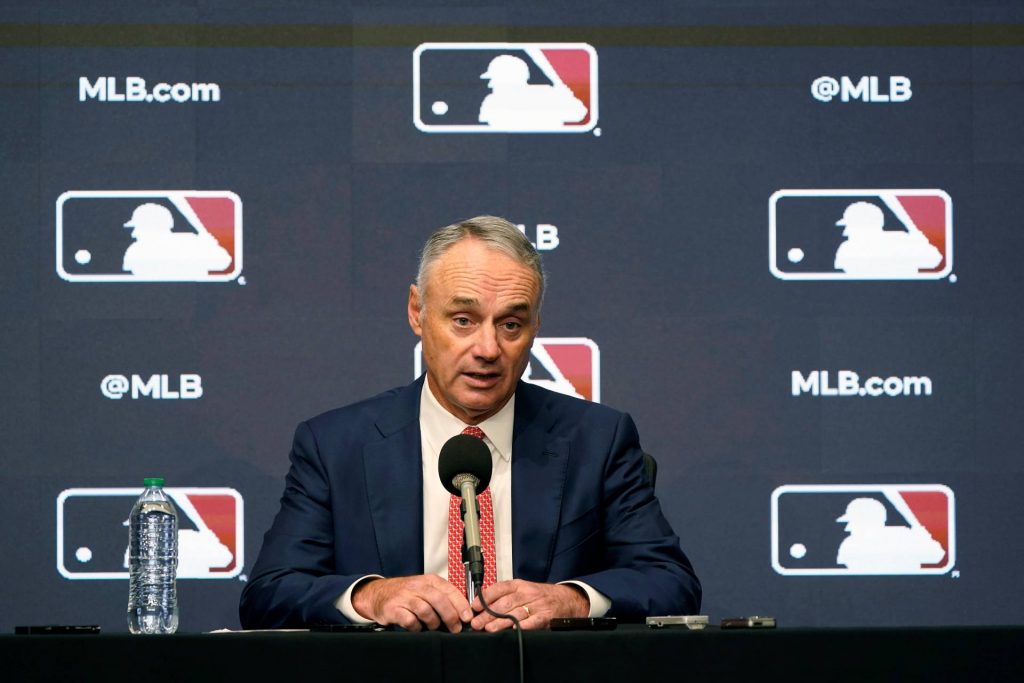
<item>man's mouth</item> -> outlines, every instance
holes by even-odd
[[[501,377],[500,373],[494,372],[464,372],[463,375],[469,380],[471,384],[484,385],[489,385],[494,383]]]

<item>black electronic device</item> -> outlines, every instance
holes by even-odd
[[[776,621],[774,617],[760,616],[750,616],[744,617],[726,618],[722,620],[720,625],[722,629],[771,629],[776,628]]]
[[[651,616],[646,618],[645,623],[650,628],[685,628],[691,630],[701,630],[708,626],[709,620],[707,615],[666,615],[664,616]]]
[[[15,626],[15,635],[90,635],[99,634],[101,630],[100,625],[29,625],[25,626]]]
[[[332,623],[330,624],[315,624],[309,629],[313,632],[336,633],[355,633],[378,632],[386,630],[386,627],[376,623],[362,624],[347,623],[349,624]]]
[[[616,628],[617,624],[617,620],[612,617],[587,617],[585,618],[553,618],[550,622],[550,629],[554,631],[581,630],[612,630]]]

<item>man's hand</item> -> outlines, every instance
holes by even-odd
[[[462,631],[463,622],[469,622],[473,616],[466,598],[452,585],[435,574],[384,579],[371,579],[357,585],[351,595],[352,607],[361,615],[383,625],[395,624],[410,631],[435,630],[443,623],[451,633]]]
[[[511,614],[519,619],[523,629],[532,630],[548,629],[551,618],[570,617],[585,617],[589,615],[590,607],[589,600],[582,590],[572,585],[559,585],[543,584],[515,579],[496,583],[483,591],[489,605],[494,612]],[[512,626],[511,620],[496,618],[485,612],[478,596],[472,606],[474,611],[481,612],[472,619],[471,625],[474,630],[498,631]]]

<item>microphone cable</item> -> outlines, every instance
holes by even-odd
[[[514,625],[514,629],[517,635],[518,647],[518,651],[519,683],[524,683],[524,666],[523,647],[522,628],[520,622],[515,616],[508,614],[497,613],[488,605],[481,589],[477,594],[486,612],[496,618],[510,619]]]

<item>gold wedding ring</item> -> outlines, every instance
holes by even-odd
[[[523,608],[525,612],[527,617],[530,617],[531,613],[529,608],[527,605],[523,605]]]

